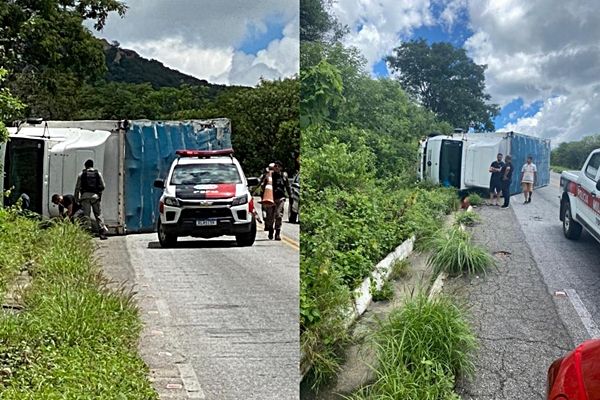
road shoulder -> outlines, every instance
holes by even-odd
[[[463,399],[544,399],[547,368],[553,360],[563,355],[573,347],[573,341],[561,321],[552,298],[527,244],[525,236],[512,210],[504,210],[494,206],[478,208],[477,212],[481,215],[482,221],[472,229],[473,239],[476,243],[485,247],[494,257],[497,262],[497,269],[492,269],[484,276],[465,276],[448,280],[443,290],[465,305],[474,331],[480,342],[480,348],[475,357],[475,373],[472,381],[462,380],[458,385]]]

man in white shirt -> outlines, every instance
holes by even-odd
[[[534,185],[536,181],[537,175],[537,169],[536,165],[532,163],[532,156],[528,156],[526,164],[524,164],[521,170],[521,180],[522,188],[525,199],[524,204],[530,203]]]

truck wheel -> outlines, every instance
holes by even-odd
[[[236,241],[238,245],[238,246],[243,247],[251,246],[254,244],[257,230],[255,221],[253,221],[252,224],[250,232],[241,234],[236,234]]]
[[[164,248],[173,247],[176,245],[177,241],[177,235],[171,234],[167,234],[163,228],[162,224],[161,223],[159,219],[158,224],[158,237],[160,245]]]
[[[293,211],[290,211],[289,216],[289,223],[296,223],[297,221],[297,213]]]
[[[582,231],[582,226],[577,222],[573,218],[571,211],[570,203],[566,202],[564,206],[563,227],[563,232],[566,238],[576,240],[580,238]]]

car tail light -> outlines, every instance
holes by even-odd
[[[555,360],[551,365],[548,370],[547,385],[547,396],[549,395],[553,387],[558,374],[559,369],[560,371],[560,366],[563,360],[563,358],[562,358]]]
[[[252,197],[251,196],[249,203],[249,212],[251,215],[254,211],[254,202]]]
[[[165,202],[161,201],[159,203],[159,213],[162,214],[164,213],[164,203]]]

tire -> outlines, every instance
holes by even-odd
[[[255,241],[257,231],[256,222],[257,221],[253,220],[252,223],[250,232],[241,234],[236,234],[236,241],[238,246],[243,247],[248,247],[253,245]]]
[[[165,232],[159,219],[158,223],[157,232],[160,245],[164,248],[174,247],[176,244],[178,239],[177,235],[172,234],[168,234]]]
[[[572,240],[576,240],[580,238],[582,231],[582,226],[577,222],[573,218],[570,205],[570,202],[566,201],[564,205],[563,226],[563,232],[566,238]]]
[[[298,214],[296,212],[292,211],[290,211],[289,216],[289,223],[295,223],[297,222],[297,218]]]

